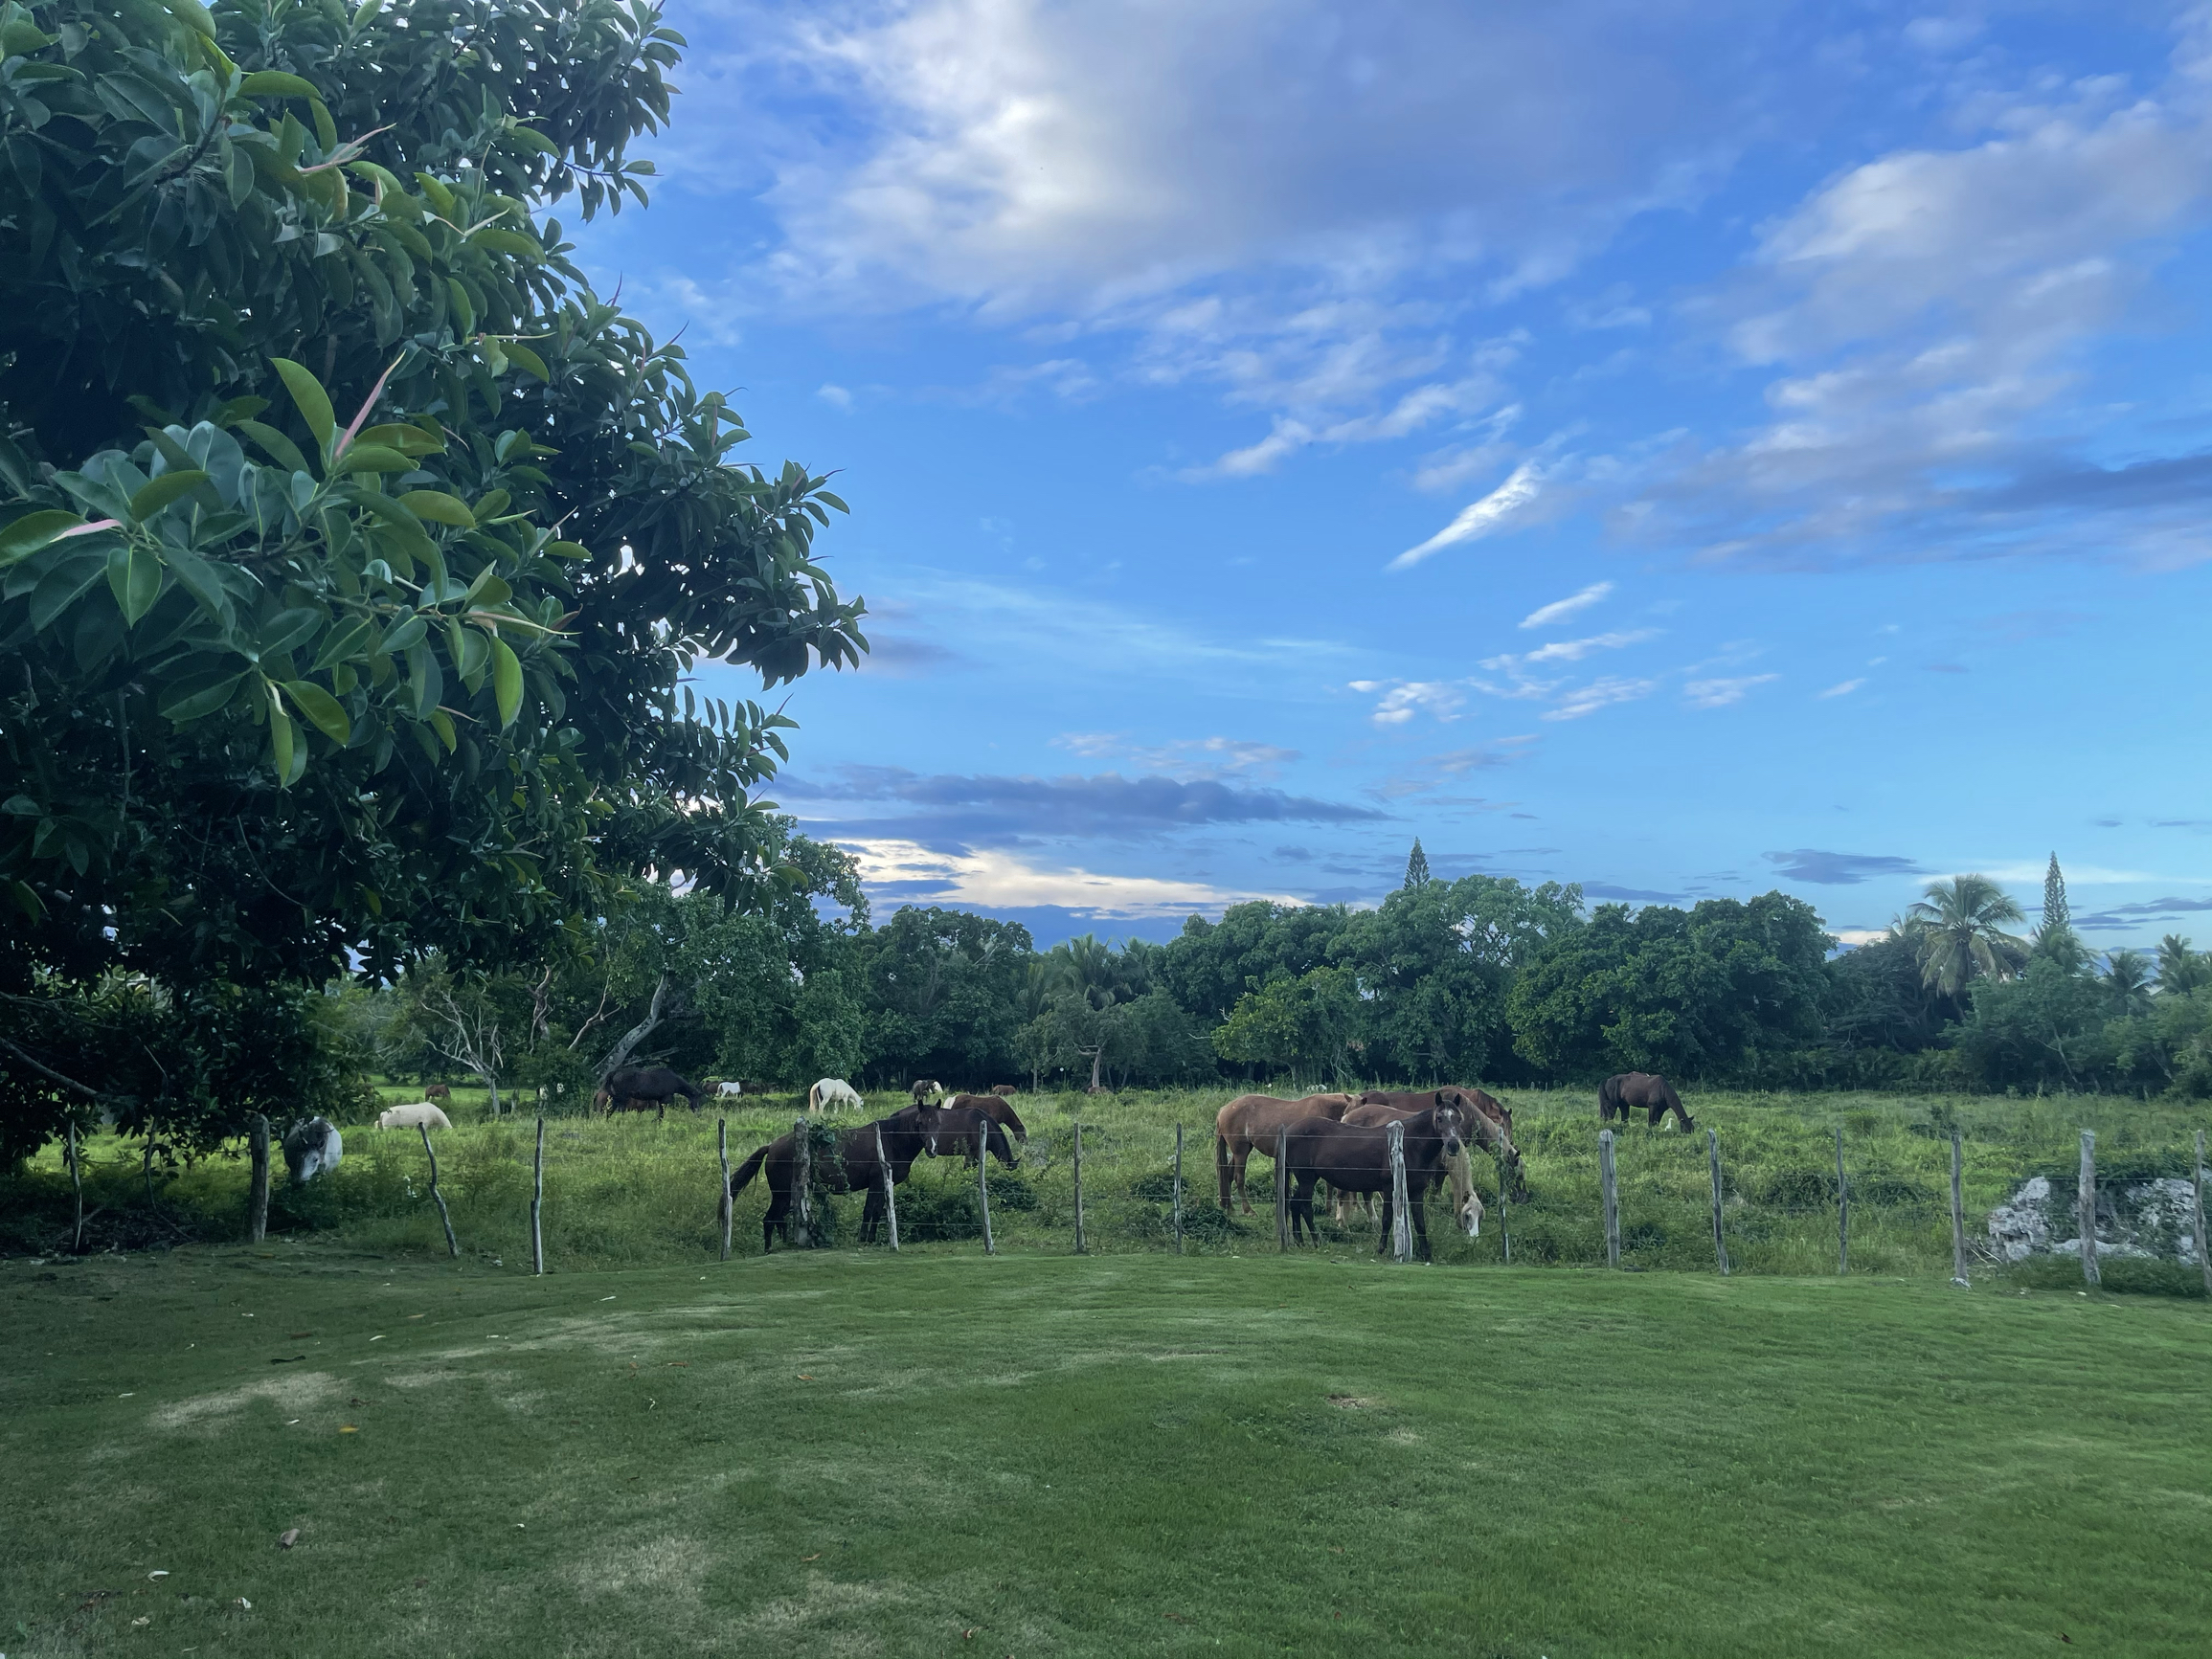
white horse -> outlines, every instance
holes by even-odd
[[[716,1084],[716,1094],[720,1097],[740,1097],[744,1092],[742,1081],[723,1081]]]
[[[382,1112],[376,1120],[376,1127],[383,1129],[420,1127],[446,1131],[453,1127],[447,1115],[435,1104],[426,1101],[395,1106]]]
[[[342,1157],[342,1138],[337,1129],[325,1118],[318,1116],[293,1124],[282,1138],[282,1151],[294,1182],[305,1182],[337,1167]]]
[[[825,1078],[820,1080],[808,1089],[805,1108],[809,1112],[846,1108],[857,1113],[865,1110],[865,1104],[859,1093],[847,1083],[843,1080]]]

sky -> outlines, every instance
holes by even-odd
[[[842,591],[866,596],[870,659],[774,693],[801,727],[772,796],[808,831],[856,852],[879,917],[903,903],[949,904],[1028,923],[1042,945],[1083,931],[1160,938],[1242,899],[1373,904],[1398,884],[1416,835],[1435,873],[1580,882],[1591,901],[1688,903],[1779,888],[1810,902],[1845,942],[1875,935],[1933,879],[1972,869],[1998,878],[2034,916],[2053,851],[2093,948],[2212,937],[2212,8],[2110,1],[1975,7],[1583,0],[1520,5],[956,0],[785,6],[671,0],[667,18],[690,42],[670,126],[639,145],[660,168],[652,206],[574,231],[593,281],[687,348],[701,385],[734,392],[756,462],[829,471],[851,508],[818,543]],[[704,687],[759,698],[757,675],[709,663]]]

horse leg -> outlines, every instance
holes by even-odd
[[[1426,1187],[1418,1194],[1410,1196],[1409,1203],[1413,1231],[1416,1239],[1415,1255],[1418,1261],[1433,1261],[1433,1254],[1426,1228]]]
[[[860,1230],[860,1241],[864,1244],[872,1244],[875,1240],[881,1220],[882,1202],[882,1193],[879,1185],[870,1185],[866,1196]]]
[[[1390,1248],[1394,1211],[1394,1193],[1386,1192],[1382,1197],[1381,1212],[1382,1223],[1376,1253],[1384,1253]]]
[[[789,1191],[776,1191],[772,1189],[771,1202],[763,1218],[763,1254],[772,1252],[775,1235],[784,1221],[788,1207]]]
[[[1226,1214],[1231,1211],[1231,1197],[1228,1144],[1226,1138],[1217,1133],[1214,1147],[1220,1207]]]
[[[1238,1148],[1233,1155],[1233,1177],[1235,1188],[1242,1203],[1243,1214],[1250,1217],[1253,1213],[1246,1178],[1247,1164],[1253,1149],[1251,1142],[1247,1139]]]
[[[1290,1197],[1288,1205],[1293,1244],[1303,1242],[1300,1229],[1311,1236],[1311,1242],[1318,1246],[1320,1240],[1314,1222],[1311,1209],[1314,1181],[1313,1177],[1300,1175]]]

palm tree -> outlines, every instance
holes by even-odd
[[[2001,930],[2000,924],[2023,922],[2025,916],[2020,905],[1986,876],[1966,873],[1928,886],[1925,898],[1909,907],[1907,916],[1919,926],[1919,960],[1925,983],[1948,998],[1957,998],[1968,981],[1978,975],[2003,978],[2020,969],[2031,952],[2026,941]]]
[[[2212,954],[2197,953],[2191,949],[2190,941],[2178,934],[2169,933],[2161,940],[2157,953],[2157,981],[2159,990],[2166,994],[2184,995],[2212,983]]]
[[[2152,960],[2142,952],[2131,949],[2120,949],[2108,953],[2103,980],[2117,1012],[2124,1017],[2141,1013],[2148,1004],[2152,975]]]

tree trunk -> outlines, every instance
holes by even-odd
[[[644,1019],[621,1038],[602,1062],[598,1072],[598,1085],[603,1087],[607,1078],[625,1064],[635,1050],[662,1021],[670,982],[667,975],[663,974],[658,980]]]

